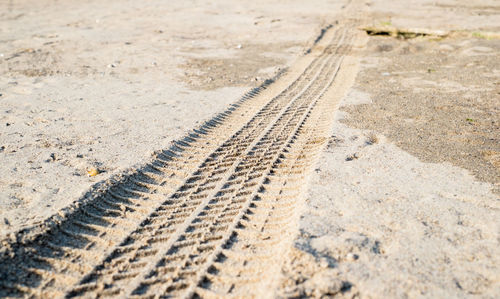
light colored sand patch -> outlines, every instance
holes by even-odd
[[[312,255],[312,260],[303,254],[295,252],[295,269],[303,267],[303,272],[326,273],[334,271],[343,288],[336,292],[347,296],[358,294],[362,297],[460,297],[478,295],[491,298],[500,292],[499,276],[500,254],[499,234],[500,228],[500,205],[497,197],[490,192],[491,185],[476,181],[467,171],[449,164],[423,163],[379,136],[377,143],[371,145],[367,143],[369,132],[349,128],[337,122],[332,130],[331,142],[320,161],[312,180],[306,212],[301,219],[301,236],[297,239],[296,247]],[[300,285],[304,294],[311,293],[311,285],[316,285],[315,277],[306,277]],[[347,97],[343,104],[356,104],[357,100]]]
[[[107,179],[112,175],[149,160],[153,151],[169,147],[171,141],[183,136],[185,131],[207,119],[235,100],[244,92],[245,88],[224,88],[209,92],[189,91],[172,81],[143,76],[141,80],[124,82],[113,78],[102,78],[99,82],[89,79],[73,80],[69,78],[41,78],[39,84],[44,84],[43,90],[35,90],[33,78],[18,78],[19,85],[36,93],[22,95],[12,93],[12,89],[18,86],[6,83],[3,88],[4,95],[0,104],[0,120],[3,132],[0,137],[3,173],[0,182],[0,230],[2,234],[8,233],[28,223],[35,223],[44,219],[83,195],[91,185]],[[101,173],[91,178],[86,172],[94,167]]]
[[[493,49],[489,47],[476,46],[467,49],[463,51],[462,52],[463,55],[468,56],[488,55],[493,55],[494,49]]]
[[[439,1],[429,0],[412,0],[402,1],[380,0],[372,0],[369,5],[374,14],[374,23],[387,23],[399,28],[420,28],[424,27],[428,29],[439,30],[473,30],[479,28],[494,31],[499,29],[498,17],[500,9],[499,1],[491,0],[472,0],[468,1],[452,0]]]
[[[350,100],[353,106],[354,105],[368,104],[372,103],[372,101],[369,94],[356,89],[351,89],[348,94],[347,96]]]

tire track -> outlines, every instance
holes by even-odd
[[[0,283],[0,296],[20,296],[57,297],[63,295],[67,286],[76,282],[96,264],[100,256],[105,256],[107,251],[123,240],[125,233],[137,227],[142,219],[170,193],[197,169],[205,157],[218,146],[218,139],[209,135],[224,136],[237,128],[245,113],[254,110],[252,104],[244,103],[258,94],[260,90],[255,88],[240,101],[172,146],[170,150],[159,153],[153,162],[112,186],[88,202],[74,209],[65,218],[31,240],[10,244],[4,241],[1,247],[11,249],[3,252],[1,260]],[[188,155],[184,153],[187,148],[191,149]],[[231,113],[238,109],[239,114]],[[268,87],[264,85],[260,89]]]
[[[294,239],[297,228],[301,199],[304,193],[308,174],[327,139],[335,108],[328,99],[319,103],[308,116],[313,121],[305,122],[296,133],[295,144],[288,144],[280,159],[275,161],[270,172],[257,195],[252,198],[234,230],[232,239],[226,241],[223,248],[212,262],[200,276],[200,282],[193,292],[197,296],[204,298],[234,297],[239,298],[259,298],[274,297],[273,290],[276,290],[279,282],[282,260]]]
[[[298,186],[292,183],[299,183],[304,181],[305,171],[314,159],[318,149],[323,145],[328,128],[331,122],[325,122],[321,116],[325,114],[331,116],[334,105],[321,105],[320,100],[335,78],[340,66],[342,58],[334,56],[336,66],[331,68],[330,79],[320,92],[315,92],[316,97],[310,102],[307,111],[294,129],[292,134],[285,134],[287,140],[271,161],[274,161],[267,170],[255,193],[245,199],[245,204],[239,208],[239,215],[233,218],[231,227],[224,232],[224,237],[201,270],[196,271],[197,277],[188,289],[184,292],[183,297],[199,296],[206,297],[237,296],[261,298],[272,295],[272,291],[277,282],[276,276],[279,275],[281,251],[288,246],[283,246],[282,242],[293,239],[282,237],[286,235],[293,236],[291,226],[296,223],[296,206],[304,188],[304,184]],[[167,286],[164,295],[172,295],[172,291]],[[173,292],[174,297],[179,296]]]
[[[315,150],[319,145],[317,127],[325,112],[333,110],[322,97],[331,85],[340,67],[350,33],[344,26],[330,30],[323,30],[305,63],[295,75],[293,68],[285,80],[289,84],[275,83],[282,91],[278,93],[270,88],[271,81],[245,95],[242,99],[176,143],[168,150],[159,152],[151,163],[118,181],[91,198],[72,207],[53,219],[35,235],[13,241],[4,241],[0,263],[0,297],[98,297],[115,296],[149,298],[163,295],[169,297],[207,296],[243,292],[255,277],[254,272],[245,270],[247,280],[230,278],[235,273],[242,273],[242,256],[251,256],[253,260],[265,259],[266,252],[242,250],[246,248],[265,248],[269,252],[279,251],[286,238],[279,238],[295,221],[291,221],[301,188],[290,188],[293,181],[301,182]],[[260,235],[262,231],[269,231],[271,241],[261,243]]]
[[[218,217],[231,196],[237,198],[247,194],[248,190],[237,191],[242,184],[248,189],[257,185],[248,180],[243,181],[242,174],[257,163],[268,163],[272,158],[262,159],[264,145],[269,146],[276,131],[293,128],[289,123],[295,116],[292,112],[309,98],[305,95],[314,94],[313,83],[331,70],[332,57],[322,56],[312,64],[311,74],[306,72],[303,78],[305,85],[299,93],[293,92],[294,98],[290,101],[288,92],[278,96],[280,103],[271,109],[265,107],[260,114],[262,120],[257,126],[247,125],[235,136],[223,144],[202,166],[172,198],[159,208],[159,213],[154,213],[151,219],[145,222],[105,263],[97,268],[71,295],[81,295],[99,291],[107,287],[105,294],[114,295],[131,293],[138,295],[154,285],[164,284],[163,280],[155,280],[155,264],[168,262],[164,259],[153,259],[152,257],[172,256],[179,249],[193,244],[189,238],[207,230],[207,223]],[[249,177],[257,181],[265,168],[259,167]],[[186,262],[187,255],[179,254],[170,262]],[[134,261],[120,268],[124,260]],[[112,286],[104,285],[104,281],[113,281]],[[169,248],[161,254],[161,248]],[[149,273],[144,278],[140,273]],[[166,272],[167,265],[161,271]],[[289,131],[283,134],[288,137]],[[174,228],[182,224],[178,229]],[[244,154],[250,150],[249,154]]]

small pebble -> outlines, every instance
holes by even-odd
[[[348,261],[352,261],[351,262],[356,260],[360,257],[356,254],[352,253],[348,253],[346,256],[346,260]]]
[[[91,177],[93,177],[99,174],[99,170],[95,168],[91,168],[87,170],[87,174]]]
[[[346,157],[346,161],[352,161],[359,158],[359,154],[357,153],[355,153]]]

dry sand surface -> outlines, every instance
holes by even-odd
[[[320,1],[314,5],[300,2],[253,3],[214,2],[154,1],[146,4],[134,1],[89,1],[85,3],[78,1],[4,1],[1,5],[0,83],[1,95],[1,140],[2,170],[0,178],[0,215],[3,235],[43,220],[85,193],[92,185],[149,160],[153,151],[166,148],[172,140],[180,138],[185,132],[237,100],[252,86],[256,86],[293,61],[316,36],[328,20],[327,16],[339,9],[341,3],[330,4]],[[96,167],[102,174],[89,178],[86,171]]]
[[[314,298],[344,297],[379,298],[499,298],[500,286],[500,2],[492,0],[406,1],[92,1],[1,1],[0,7],[0,297],[153,297],[163,295],[175,297]]]

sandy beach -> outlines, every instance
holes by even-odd
[[[85,297],[195,298],[497,298],[500,293],[500,4],[493,0],[387,1],[146,1],[21,1],[0,2],[0,297],[61,298]]]

